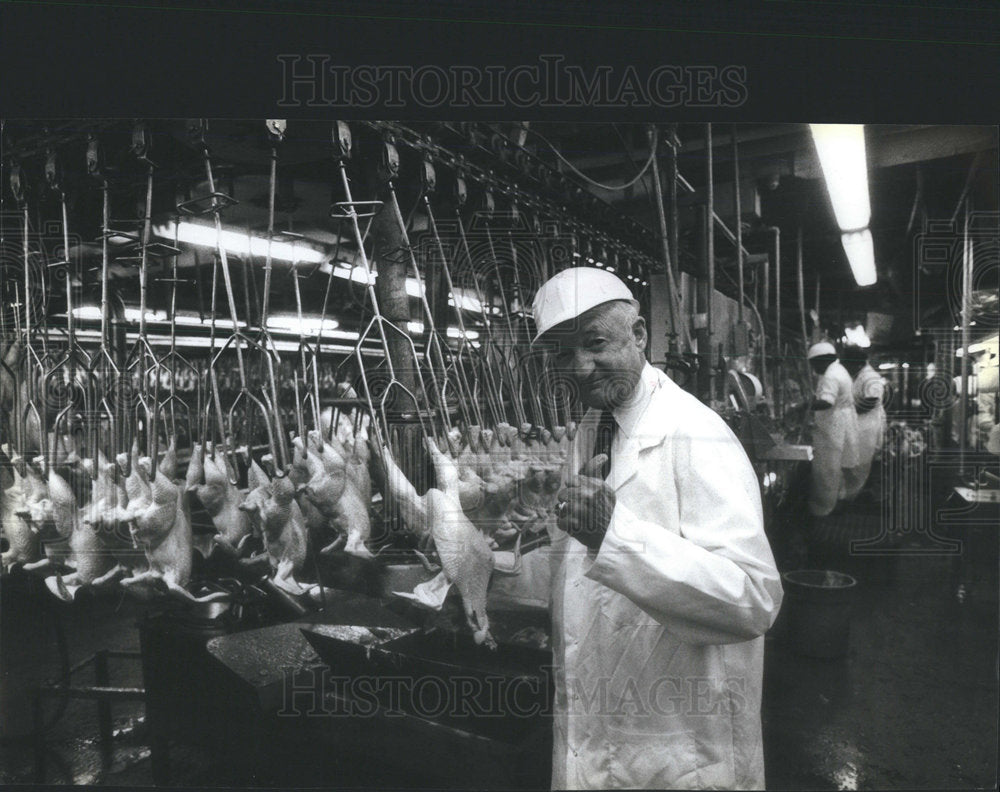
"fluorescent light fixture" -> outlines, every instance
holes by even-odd
[[[465,310],[477,312],[482,312],[482,306],[479,300],[469,294],[468,290],[460,288],[456,288],[454,292],[454,298],[458,300],[460,307]],[[450,298],[448,303],[454,306],[454,300]]]
[[[845,337],[848,344],[863,348],[867,348],[871,346],[871,342],[865,330],[864,326],[858,325],[857,327],[845,327]]]
[[[877,280],[872,234],[867,228],[860,231],[846,232],[841,235],[842,244],[856,282],[860,286],[869,286],[875,284]]]
[[[74,308],[72,313],[75,318],[90,320],[100,320],[102,316],[100,307],[88,305]]]
[[[147,310],[145,316],[147,322],[167,322],[167,317],[165,311],[159,310],[151,311]],[[124,308],[124,318],[129,321],[134,322],[139,322],[142,317],[140,309],[134,308]]]
[[[822,168],[836,219],[841,231],[856,231],[868,227],[871,213],[869,195],[864,130],[864,125],[840,124],[810,124],[810,128]]]
[[[336,330],[325,334],[321,348],[336,352],[352,352],[353,348],[338,344],[325,343],[329,339],[356,342],[360,336],[358,332]],[[210,338],[185,336],[176,340],[177,345],[184,348],[212,348],[212,342]],[[299,342],[288,340],[273,340],[274,347],[280,352],[297,352],[299,348]],[[169,346],[171,340],[168,335],[148,334],[146,340],[153,346]],[[83,330],[78,333],[81,340],[89,340],[98,341],[100,334],[97,330]],[[138,333],[130,332],[126,336],[126,343],[134,343],[138,338]],[[214,344],[216,351],[220,348],[225,339],[216,338]],[[371,354],[379,355],[378,351],[373,350]]]
[[[268,317],[267,325],[271,329],[292,332],[304,335],[324,335],[329,331],[335,330],[339,325],[336,320],[311,316],[303,316],[300,322],[298,315],[287,315],[281,314]]]
[[[291,262],[316,263],[323,262],[326,258],[324,253],[306,244],[292,243],[278,239],[269,240],[264,237],[249,235],[244,232],[223,229],[218,235],[214,227],[188,221],[182,221],[178,224],[170,222],[162,226],[157,226],[153,231],[160,237],[172,240],[176,237],[179,242],[216,248],[221,247],[227,251],[240,255],[250,254],[262,258],[267,256],[269,245],[272,259]]]
[[[902,364],[902,368],[906,369],[910,368],[909,363],[905,362],[903,363]]]
[[[420,321],[411,321],[407,323],[407,331],[414,334],[422,334],[425,329],[424,323]],[[457,327],[449,327],[447,330],[447,337],[457,339],[461,337],[461,330]],[[466,338],[471,341],[479,338],[479,333],[475,331],[467,330],[465,334]]]
[[[377,278],[377,272],[371,272],[370,279],[366,277],[362,267],[345,268],[340,266],[334,266],[331,271],[334,277],[350,280],[360,284],[374,284]],[[481,312],[482,306],[478,299],[472,296],[465,289],[455,288],[455,295],[462,309],[470,311]],[[415,278],[407,278],[405,282],[405,289],[408,296],[413,297],[420,297],[422,292],[421,284]],[[326,274],[330,272],[331,268],[325,265],[321,268]],[[449,305],[455,306],[454,299],[449,297]],[[499,313],[499,309],[492,309],[492,313]]]
[[[897,363],[882,363],[877,367],[881,370],[889,370],[893,369],[897,367]]]
[[[175,325],[194,326],[207,326],[211,323],[209,319],[203,319],[197,315],[190,314],[176,313],[173,318]],[[101,308],[94,305],[85,305],[73,309],[74,318],[99,321],[101,317]],[[170,323],[164,310],[146,310],[146,321],[152,323]],[[129,322],[139,322],[141,314],[138,308],[126,307],[123,313],[124,319]],[[216,320],[217,327],[231,327],[231,319],[223,318],[220,314]],[[245,327],[245,322],[238,322],[240,327]]]
[[[363,285],[374,284],[378,274],[372,271],[367,278],[362,267],[351,267],[349,270],[341,267],[333,267],[332,272],[333,276],[341,279],[350,280]],[[321,265],[321,270],[329,275],[330,269],[327,265]]]

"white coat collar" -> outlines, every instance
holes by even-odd
[[[648,408],[654,394],[660,386],[659,372],[646,361],[643,368],[633,393],[627,401],[611,412],[620,430],[626,437],[631,438],[634,434],[638,424]]]
[[[621,435],[617,443],[613,465],[607,480],[616,491],[633,477],[638,469],[639,451],[662,444],[667,432],[662,406],[658,404],[668,392],[669,377],[646,362],[632,397],[624,404],[612,411]],[[591,408],[584,420],[586,425],[596,424],[601,412]]]

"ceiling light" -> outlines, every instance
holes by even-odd
[[[872,233],[867,228],[860,231],[844,232],[841,237],[842,244],[856,282],[860,286],[870,286],[877,282],[877,275],[874,256]]]
[[[423,322],[417,321],[411,321],[407,323],[407,329],[410,333],[419,335],[424,332],[425,326]],[[461,337],[461,330],[457,327],[449,327],[447,330],[447,337],[457,339]],[[479,333],[475,331],[467,330],[465,334],[466,338],[471,341],[479,338]]]
[[[326,259],[326,255],[308,244],[286,242],[248,234],[241,231],[223,230],[218,233],[214,227],[188,221],[182,221],[178,224],[170,222],[162,226],[157,226],[153,231],[160,237],[195,245],[206,246],[215,249],[221,247],[227,251],[239,255],[251,255],[262,258],[266,257],[270,248],[271,259],[291,262],[320,263]]]
[[[840,124],[810,124],[810,128],[824,175],[833,210],[841,231],[856,231],[868,227],[871,213],[869,195],[864,130],[864,125]]]
[[[336,320],[311,316],[302,316],[301,321],[297,315],[275,315],[268,317],[267,325],[270,329],[293,332],[303,335],[323,335],[337,328],[340,324]]]
[[[98,320],[102,318],[101,308],[97,306],[90,305],[74,308],[72,313],[75,318],[89,320]]]

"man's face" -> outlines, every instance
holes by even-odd
[[[544,335],[542,341],[555,372],[571,379],[577,387],[581,400],[586,406],[601,410],[612,409],[624,403],[632,394],[640,377],[645,361],[643,353],[647,338],[644,320],[617,303],[605,303],[586,312],[576,319],[557,326]]]
[[[816,375],[822,375],[835,359],[835,356],[821,355],[810,360],[809,363],[812,370]]]
[[[842,364],[851,376],[854,377],[859,373],[864,366],[866,361],[854,359],[847,359],[842,360]]]

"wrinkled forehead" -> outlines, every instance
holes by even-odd
[[[579,316],[556,325],[539,338],[537,345],[541,350],[555,350],[564,346],[570,346],[581,341],[588,335],[596,332],[613,333],[623,330],[623,323],[620,318],[620,311],[616,309],[614,302],[608,302],[590,309]]]

